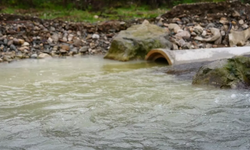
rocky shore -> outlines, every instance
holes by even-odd
[[[109,49],[114,36],[120,31],[126,29],[135,24],[141,24],[144,19],[140,19],[128,21],[110,21],[93,24],[78,22],[68,22],[60,20],[42,20],[36,17],[24,16],[17,15],[1,14],[0,19],[0,62],[10,62],[17,59],[33,58],[35,59],[39,58],[67,56],[97,54],[105,54]],[[250,35],[248,28],[250,24],[250,6],[237,1],[233,2],[207,3],[202,3],[185,5],[179,5],[175,7],[170,11],[156,18],[149,19],[149,22],[157,25],[165,29],[169,36],[172,43],[171,49],[173,50],[207,48],[250,45],[248,39]]]

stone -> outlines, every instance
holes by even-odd
[[[199,26],[201,25],[196,25],[193,29],[195,33],[199,34],[198,35],[202,34],[203,30],[204,30],[203,27]]]
[[[198,36],[194,38],[195,40],[207,42],[215,42],[215,44],[220,44],[221,42],[222,37],[221,36],[220,30],[216,28],[211,28],[212,37],[207,38],[203,38]]]
[[[47,41],[49,44],[53,43],[53,40],[50,36]]]
[[[241,31],[233,31],[233,29],[229,35],[229,44],[231,47],[236,46],[244,46],[246,41],[250,38],[250,27],[249,29]]]
[[[175,22],[181,21],[179,18],[174,18],[173,17],[172,22],[177,23]]]
[[[193,36],[197,36],[198,35],[194,32],[191,32],[192,37]]]
[[[239,12],[235,10],[234,9],[234,13],[231,15],[234,17],[240,17],[241,16]]]
[[[174,43],[181,47],[187,46],[186,45],[185,39],[184,41],[181,37],[181,39],[173,39]]]
[[[59,53],[66,53],[67,51],[63,49],[58,50],[61,52]]]
[[[22,45],[22,47],[31,45],[27,42],[24,42]]]
[[[56,30],[55,27],[51,26],[50,29],[50,31],[54,32]]]
[[[151,24],[147,21],[145,21],[140,25],[134,25],[129,28],[126,30],[120,32],[113,40],[111,44],[111,46],[107,54],[106,54],[104,58],[115,59],[115,60],[126,61],[134,59],[144,59],[146,55],[151,49],[156,48],[169,48],[169,50],[172,46],[171,41],[170,43],[167,39],[168,34],[167,36],[166,30],[156,25]]]
[[[15,45],[11,44],[10,46],[10,50],[17,51],[17,49]]]
[[[62,50],[69,51],[70,49],[69,45],[63,44],[62,43],[61,48]]]
[[[249,26],[247,24],[243,24],[242,27],[243,29],[247,29]]]
[[[72,41],[72,40],[74,36],[73,34],[69,34],[68,37],[68,41]]]
[[[82,46],[84,47],[80,48],[79,52],[82,53],[86,53],[88,51],[89,47],[87,46]]]
[[[3,59],[3,61],[11,62],[13,59],[12,57],[8,55],[4,55],[2,59]]]
[[[25,42],[23,39],[18,39],[20,45],[23,45]]]
[[[40,59],[45,59],[52,58],[49,54],[45,53],[40,53],[42,54],[39,54],[37,58]]]
[[[13,40],[9,40],[7,44],[9,46],[13,44]]]
[[[171,30],[175,32],[175,33],[179,33],[177,32],[183,31],[180,27],[179,25],[172,23],[168,24],[169,31],[170,30]]]
[[[173,44],[173,50],[178,50],[179,49],[177,45],[174,43]]]
[[[25,58],[25,54],[24,56],[21,52],[19,52],[16,54],[16,58],[22,59]]]
[[[221,17],[220,21],[219,22],[224,25],[224,24],[228,24],[229,21],[228,20],[226,17]]]
[[[13,38],[13,44],[17,45],[21,45],[20,44],[19,40],[15,38],[14,40]]]
[[[75,38],[74,41],[73,45],[77,47],[80,47],[82,45],[82,41],[78,38]]]
[[[204,38],[207,34],[206,30],[204,30],[201,35],[202,35]]]
[[[239,20],[239,24],[242,25],[244,24],[244,20],[240,19],[242,20]]]
[[[78,50],[75,46],[70,52],[73,54],[77,54],[78,52]]]
[[[92,37],[92,39],[99,39],[101,37],[97,34],[93,34]]]
[[[249,56],[238,56],[233,58],[216,61],[209,64],[201,67],[193,78],[193,84],[204,85],[212,85],[216,87],[223,88],[246,88],[250,86],[250,74],[249,70],[250,58]]]
[[[189,32],[187,31],[182,31],[178,32],[175,36],[177,38],[189,39],[191,36]]]
[[[18,50],[20,51],[29,50],[29,47],[25,46],[21,46],[23,47],[19,47]]]
[[[59,40],[59,35],[55,33],[54,33],[51,38],[56,44]]]
[[[36,54],[32,54],[30,57],[30,58],[37,59],[38,55]]]

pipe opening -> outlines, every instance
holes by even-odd
[[[149,61],[154,61],[152,62],[159,63],[168,65],[172,65],[172,63],[169,58],[167,53],[165,51],[161,50],[152,50],[146,55],[145,59]]]
[[[157,58],[153,61],[156,63],[162,64],[166,64],[169,65],[168,61],[163,57],[158,57],[160,58]]]

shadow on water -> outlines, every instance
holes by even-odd
[[[111,72],[115,72],[128,71],[137,69],[146,68],[156,67],[157,66],[161,67],[168,66],[165,64],[167,63],[162,61],[156,62],[140,61],[132,61],[130,62],[125,62],[109,63],[105,64],[102,66],[102,70],[104,71]]]

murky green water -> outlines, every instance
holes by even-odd
[[[243,90],[222,90],[204,87],[191,86],[191,81],[181,80],[173,76],[163,73],[164,67],[140,62],[125,63],[101,59],[101,57],[94,56],[85,58],[73,59],[31,60],[26,60],[9,64],[0,64],[0,150],[7,150],[133,150],[233,150],[237,149],[246,150],[250,149],[250,92]]]

